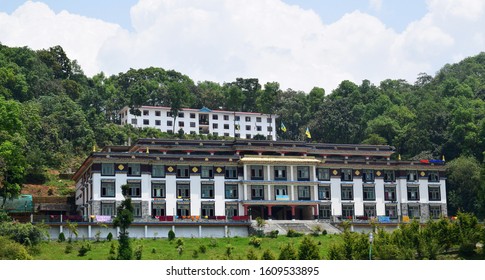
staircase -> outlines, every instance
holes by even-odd
[[[296,221],[288,220],[267,220],[266,224],[263,228],[264,233],[268,233],[274,230],[278,230],[279,235],[286,235],[289,229],[293,229],[292,230],[306,234],[312,233],[314,228],[318,226],[323,230],[326,230],[328,234],[338,234],[342,232],[342,231],[334,226],[327,222],[317,221],[308,221],[300,220]],[[259,229],[257,227],[256,221],[252,221],[252,226],[255,230]]]

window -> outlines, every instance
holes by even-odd
[[[256,117],[256,122],[261,122],[262,118],[261,120],[261,117]]]
[[[178,115],[179,118],[184,118],[184,113],[183,112],[179,112]]]
[[[384,197],[385,201],[396,201],[396,187],[394,186],[384,186]]]
[[[196,123],[194,122],[190,122],[190,127],[196,127]]]
[[[152,198],[165,198],[166,196],[166,191],[165,182],[152,182]]]
[[[270,126],[268,126],[267,129],[268,132],[272,132],[273,130],[274,129]]]
[[[263,200],[264,198],[264,189],[262,185],[255,185],[251,187],[251,199],[254,200]]]
[[[267,123],[272,123],[272,118],[267,118]]]
[[[286,166],[274,166],[274,180],[286,180],[287,178],[286,170]]]
[[[310,187],[308,186],[298,186],[298,200],[310,200]]]
[[[342,207],[342,218],[345,219],[352,219],[354,216],[354,205],[348,204],[343,204]]]
[[[224,129],[229,129],[229,124],[224,124]]]
[[[309,167],[307,166],[298,166],[297,169],[297,180],[300,181],[308,181],[310,180],[309,173]]]
[[[237,199],[238,197],[238,185],[236,184],[226,184],[225,187],[225,199]]]
[[[173,116],[172,112],[169,111],[166,113],[167,117],[173,117]]]
[[[195,119],[196,117],[195,113],[190,113],[190,117],[191,119]]]
[[[344,181],[352,181],[352,169],[342,169],[341,172],[341,180]]]
[[[249,116],[245,117],[245,121],[247,122],[251,122],[251,117],[247,117]]]
[[[185,216],[189,216],[191,215],[190,208],[190,203],[186,202],[177,202],[177,216],[181,217]]]
[[[142,215],[142,207],[141,202],[132,202],[133,210],[133,216],[136,217],[141,217]]]
[[[288,195],[287,186],[275,186],[274,191],[275,189],[275,199],[278,200],[277,196],[282,196],[286,196],[285,199],[288,199]],[[282,198],[284,197],[280,197]]]
[[[189,178],[189,166],[180,165],[178,166],[177,167],[177,178]]]
[[[353,200],[353,186],[342,186],[341,189],[341,199],[344,200]]]
[[[226,166],[225,169],[225,178],[228,179],[237,179],[237,167],[233,166]]]
[[[216,137],[218,136],[218,132],[213,132],[213,136],[217,136]]]
[[[148,116],[149,115],[149,111],[147,110],[143,110],[143,114],[144,116]]]
[[[433,219],[439,219],[441,216],[441,206],[439,205],[430,205],[429,207],[430,217]]]
[[[162,178],[165,177],[165,166],[163,165],[152,165],[152,177],[158,178]]]
[[[368,218],[371,218],[376,217],[376,205],[374,204],[364,204],[364,216]]]
[[[213,199],[214,197],[214,184],[212,183],[202,182],[201,187],[201,198],[206,199]]]
[[[246,134],[246,139],[251,139],[251,134]]]
[[[438,172],[429,172],[428,177],[428,181],[431,182],[439,182],[439,176]]]
[[[131,176],[139,176],[141,175],[140,168],[140,164],[133,163],[129,163],[128,166],[128,175]]]
[[[238,121],[236,122],[240,121],[240,116],[235,116],[235,121]]]
[[[407,192],[408,200],[412,201],[416,201],[419,200],[419,187],[417,186],[408,186],[407,188]]]
[[[238,208],[237,204],[231,204],[227,203],[225,206],[225,211],[226,215],[228,218],[232,218],[234,216],[238,216]]]
[[[128,193],[130,197],[141,197],[141,182],[137,181],[138,182],[128,182],[127,184],[129,188]]]
[[[160,115],[161,117],[161,111],[155,111],[155,116],[159,117]]]
[[[375,194],[375,187],[373,186],[364,186],[363,189],[363,200],[366,201],[374,201],[376,199]]]
[[[389,217],[391,219],[397,219],[397,205],[392,205],[386,204],[385,207],[385,215]]]
[[[201,166],[201,178],[212,178],[214,177],[213,170],[214,169],[213,166]]]
[[[213,125],[212,123],[213,129],[217,129],[218,128],[218,124],[217,123],[213,123]]]
[[[372,170],[364,169],[363,171],[362,178],[364,182],[374,182],[374,170]]]
[[[137,119],[133,119],[135,118],[131,119],[131,124],[133,125],[137,125]]]
[[[165,203],[155,202],[153,202],[152,205],[152,217],[161,216],[166,216],[166,207]]]
[[[205,217],[205,216],[210,217],[216,216],[215,215],[215,207],[213,202],[207,203],[209,202],[201,202],[201,215]]]
[[[395,174],[393,170],[385,170],[383,171],[384,175],[384,181],[387,182],[394,182],[395,180]]]
[[[101,202],[101,215],[106,216],[115,216],[115,203],[109,202],[111,203]]]
[[[331,199],[330,194],[331,194],[330,191],[331,190],[330,186],[318,186],[318,199],[321,200],[329,200]]]
[[[149,125],[149,120],[147,119],[143,119],[143,124],[145,125]]]
[[[102,180],[101,183],[101,197],[115,197],[115,181],[113,180],[108,181]]]
[[[254,180],[263,180],[263,166],[257,165],[252,165],[251,168],[251,179]]]
[[[101,175],[106,175],[104,176],[113,175],[115,174],[114,163],[102,163],[101,170]]]
[[[225,115],[223,116],[224,120],[227,120],[225,121],[229,120],[229,115]]]
[[[184,127],[184,122],[183,121],[179,121],[178,124],[179,127]]]
[[[169,120],[168,122],[167,120],[167,125],[168,127],[172,127],[173,126],[173,122]]]
[[[418,205],[409,205],[408,208],[408,214],[409,218],[420,218],[420,206]]]
[[[412,182],[417,181],[418,179],[417,171],[408,171],[407,176],[407,181]]]
[[[218,115],[212,115],[212,119],[214,120],[218,120]]]
[[[258,131],[262,131],[262,127],[260,126],[256,126],[256,130]]]
[[[326,181],[330,180],[330,170],[327,168],[317,168],[316,173],[317,171],[317,179],[320,181]]]
[[[156,126],[160,126],[161,125],[161,121],[159,120],[155,120],[155,124]]]
[[[428,186],[428,190],[429,200],[432,201],[439,201],[441,200],[440,191],[440,186]]]
[[[186,183],[177,183],[176,186],[176,190],[177,198],[181,199],[190,198],[190,184]]]
[[[249,130],[247,131],[251,130],[251,126],[250,125],[247,125],[245,126],[246,130]]]
[[[332,214],[331,213],[331,206],[329,205],[319,205],[319,219],[330,219]]]
[[[229,135],[229,133],[224,133],[224,136],[228,137]]]

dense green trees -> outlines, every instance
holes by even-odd
[[[483,163],[485,146],[485,52],[455,64],[446,65],[433,76],[419,72],[416,83],[410,84],[404,80],[385,80],[376,85],[365,79],[359,84],[344,80],[331,93],[317,87],[308,92],[281,89],[279,82],[267,82],[262,86],[257,78],[241,78],[222,84],[210,81],[194,83],[191,78],[176,71],[159,68],[133,69],[109,77],[100,73],[91,78],[85,76],[76,61],[68,58],[61,46],[35,51],[25,48],[11,48],[0,44],[0,144],[2,151],[0,181],[18,185],[21,180],[40,181],[45,168],[76,169],[94,146],[121,145],[142,137],[181,137],[176,133],[172,134],[162,133],[154,129],[140,129],[119,125],[118,111],[128,105],[133,113],[138,113],[141,105],[158,105],[170,107],[174,115],[185,107],[261,112],[278,115],[276,132],[281,140],[304,140],[307,126],[316,142],[388,144],[394,146],[403,159],[440,158],[444,155],[450,161],[461,156],[477,160],[473,165],[475,181],[464,184],[450,180],[450,214],[455,214],[458,208],[471,211],[483,219],[485,212],[477,206],[485,200]],[[16,176],[4,175],[15,169],[20,178],[16,183],[11,182]],[[12,152],[19,156],[19,162],[14,163],[7,155]],[[279,130],[281,122],[286,126],[286,132]],[[181,135],[185,138],[203,136]]]

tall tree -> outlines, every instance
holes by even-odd
[[[113,227],[120,227],[119,237],[119,241],[118,254],[117,259],[122,260],[128,260],[132,259],[133,252],[131,246],[130,242],[128,229],[133,221],[133,206],[131,202],[131,198],[129,194],[129,185],[121,185],[122,193],[124,199],[118,207],[117,210],[117,214],[113,222]]]

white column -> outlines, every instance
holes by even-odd
[[[247,184],[243,184],[243,200],[248,200],[247,188]]]

